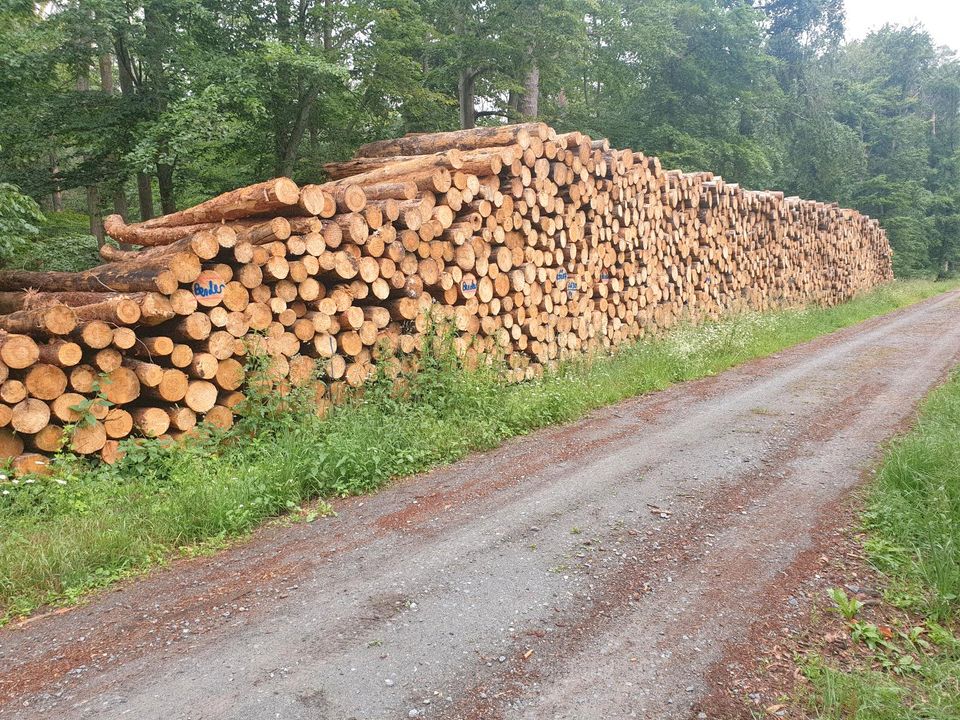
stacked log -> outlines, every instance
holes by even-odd
[[[204,421],[227,428],[244,390],[246,356],[252,351],[270,358],[269,374],[280,388],[315,382],[321,407],[366,382],[379,362],[395,373],[399,359],[420,350],[432,317],[447,321],[457,329],[456,348],[469,365],[487,357],[501,358],[511,380],[532,379],[557,362],[583,352],[605,351],[675,324],[682,316],[715,318],[732,311],[811,303],[834,304],[892,277],[890,248],[879,223],[854,211],[771,192],[750,192],[709,173],[665,171],[658,160],[576,132],[559,134],[540,122],[446,133],[416,135],[364,145],[353,160],[323,166],[330,182],[300,187],[285,177],[229,192],[189,209],[130,226],[114,215],[104,221],[109,235],[140,250],[103,249],[106,264],[81,273],[2,272],[0,281],[0,457],[19,457],[26,450],[50,454],[64,441],[64,426],[73,426],[67,445],[76,452],[116,458],[118,441],[127,436],[177,437]],[[35,455],[16,462],[35,468]]]

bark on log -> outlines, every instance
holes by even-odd
[[[348,161],[327,163],[322,166],[324,170],[334,181],[380,170],[389,167],[391,171],[390,177],[398,177],[398,169],[400,174],[413,174],[427,169],[442,168],[457,170],[463,166],[463,153],[455,148],[438,153],[429,155],[416,154],[382,157],[372,157],[368,158],[358,157]]]
[[[66,335],[72,332],[77,324],[77,317],[74,310],[64,305],[53,305],[33,310],[23,310],[0,316],[0,329],[10,333],[46,336],[53,335]]]
[[[107,235],[123,244],[150,247],[159,247],[168,246],[202,231],[211,231],[217,228],[219,222],[206,222],[166,227],[147,228],[140,224],[127,225],[121,215],[108,215],[104,220],[104,228]],[[137,252],[121,250],[105,244],[99,250],[99,254],[106,260],[111,262],[128,259]]]
[[[0,272],[0,290],[23,290],[30,288],[47,292],[68,291],[117,292],[124,293],[131,292],[154,291],[168,295],[177,289],[178,281],[165,259],[142,263],[138,262],[106,264],[81,273],[20,271],[10,270]]]
[[[291,180],[282,177],[230,191],[193,207],[146,221],[133,226],[138,229],[166,228],[234,220],[272,213],[297,204],[300,194],[298,186]]]
[[[54,340],[47,344],[39,345],[39,361],[45,363],[62,367],[72,367],[78,364],[82,358],[82,348],[76,343],[63,340]]]
[[[439,152],[454,148],[462,150],[516,144],[525,149],[529,147],[533,136],[545,141],[550,135],[550,129],[543,123],[518,124],[429,134],[411,134],[401,138],[378,141],[361,146],[357,151],[356,156],[369,158],[402,155],[420,155]]]

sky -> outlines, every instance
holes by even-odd
[[[960,54],[960,0],[845,0],[847,29],[846,36],[848,40],[862,39],[870,30],[878,28],[887,23],[904,25],[918,21],[924,25],[937,44],[947,45]]]

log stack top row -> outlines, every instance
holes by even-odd
[[[43,469],[45,456],[63,446],[114,461],[126,436],[180,437],[202,422],[229,428],[246,387],[246,365],[252,352],[269,359],[268,373],[279,389],[313,382],[320,410],[367,380],[378,365],[392,376],[415,367],[425,334],[438,318],[457,328],[456,348],[467,363],[497,357],[513,381],[537,377],[544,368],[579,353],[609,350],[687,318],[715,318],[732,311],[809,303],[833,304],[892,278],[890,247],[878,222],[853,210],[767,191],[749,191],[710,173],[664,170],[657,159],[573,132],[560,134],[540,122],[434,134],[419,134],[363,145],[353,160],[323,166],[328,182],[300,186],[285,177],[234,190],[188,209],[129,226],[117,215],[105,219],[106,230],[123,248],[103,247],[104,265],[79,273],[5,271],[0,274],[0,452],[22,472]]]

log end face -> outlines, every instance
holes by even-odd
[[[344,189],[343,196],[343,202],[350,211],[354,212],[358,212],[362,210],[366,207],[367,201],[366,195],[362,187],[358,185],[349,185]]]
[[[273,191],[278,201],[287,205],[296,205],[300,198],[300,190],[296,183],[290,179],[285,177],[275,179],[273,187]]]

